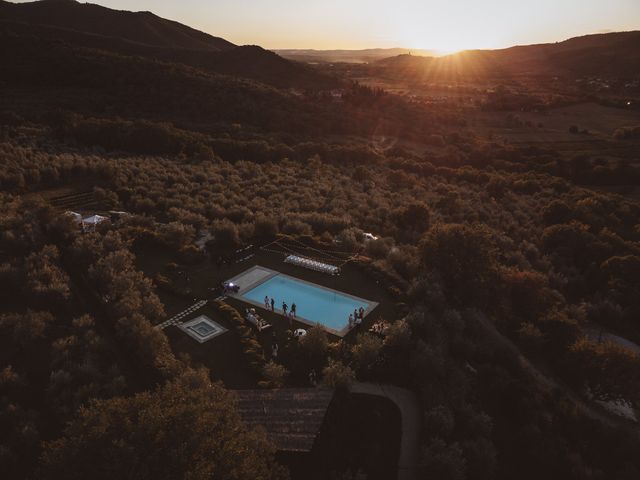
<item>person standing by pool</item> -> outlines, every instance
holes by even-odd
[[[276,311],[275,310],[275,306],[274,308],[275,302],[275,301],[273,297],[271,297],[270,303],[272,312]]]
[[[287,316],[287,312],[288,308],[287,304],[283,301],[282,306],[283,313],[286,317]]]
[[[296,311],[297,307],[295,303],[292,303],[291,308],[291,316],[295,318],[296,316]]]
[[[268,309],[269,307],[269,298],[266,294],[264,300],[264,302],[265,308]]]
[[[362,320],[364,317],[364,308],[361,306],[358,311],[359,315],[359,316]]]
[[[352,328],[354,320],[353,315],[354,314],[350,314],[348,320],[349,329],[350,328]]]

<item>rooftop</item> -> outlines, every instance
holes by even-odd
[[[279,451],[302,452],[308,452],[312,449],[325,417],[326,412],[333,397],[333,391],[325,388],[287,388],[270,390],[235,390],[238,410],[244,422],[251,428],[261,425],[266,429],[268,436],[274,443]]]

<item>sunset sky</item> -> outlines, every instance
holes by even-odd
[[[118,9],[152,11],[160,16],[178,21],[239,44],[256,44],[273,49],[281,48],[352,49],[379,47],[399,47],[433,49],[446,52],[472,48],[498,48],[521,44],[553,42],[589,33],[640,29],[640,0],[394,0],[137,0],[96,0],[91,2]]]

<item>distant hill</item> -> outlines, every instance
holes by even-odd
[[[234,48],[234,44],[224,39],[212,36],[174,21],[163,19],[149,12],[134,12],[114,10],[94,4],[86,3],[82,4],[72,0],[45,0],[16,4],[0,0],[0,19],[24,23],[46,25],[123,39],[152,46],[219,51]]]
[[[391,76],[423,78],[492,78],[520,76],[552,75],[572,77],[581,76],[603,76],[626,77],[640,75],[640,31],[633,31],[581,36],[557,43],[520,46],[496,50],[470,50],[439,58],[402,55],[389,58],[378,61],[375,66]]]
[[[194,64],[214,59],[218,69],[223,62],[227,70],[266,70],[277,77],[277,69],[264,68],[260,61],[268,66],[283,64],[281,71],[311,71],[307,80],[314,80],[313,71],[303,65],[283,59],[258,47],[236,47],[228,51],[203,53],[197,50],[181,50],[147,46],[112,37],[105,37],[52,27],[0,21],[0,123],[21,124],[28,122],[49,126],[64,138],[69,135],[82,143],[137,152],[178,152],[174,145],[197,145],[204,136],[215,135],[215,151],[237,159],[264,158],[279,159],[289,155],[287,147],[272,149],[269,144],[306,141],[310,138],[324,138],[328,135],[368,135],[373,131],[414,138],[434,130],[435,116],[392,96],[387,96],[365,87],[347,86],[342,101],[335,101],[324,93],[290,91],[238,75],[222,74]],[[179,61],[161,60],[160,55],[176,55]]]
[[[237,46],[227,40],[209,35],[176,22],[163,19],[148,12],[130,12],[113,10],[93,4],[80,4],[72,0],[46,0],[21,4],[14,4],[0,0],[0,28],[15,35],[36,36],[50,42],[62,41],[71,45],[151,58],[173,63],[180,63],[204,69],[211,72],[248,78],[282,88],[326,89],[334,87],[339,83],[334,79],[300,64],[285,59],[271,52],[256,46]]]
[[[386,58],[399,55],[409,54],[421,56],[436,56],[436,52],[428,50],[415,50],[403,48],[378,48],[374,49],[350,50],[325,50],[303,49],[286,49],[274,50],[278,55],[291,60],[310,63],[368,63],[377,61]]]
[[[302,104],[284,91],[245,78],[208,72],[185,64],[164,62],[141,55],[121,54],[115,51],[95,48],[66,40],[51,41],[43,27],[32,27],[25,31],[23,25],[0,22],[0,86],[0,111],[11,111],[28,118],[49,123],[49,115],[58,111],[110,118],[138,118],[189,125],[205,125],[209,128],[236,123],[268,131],[289,129],[291,124],[301,125],[300,116],[309,115]]]

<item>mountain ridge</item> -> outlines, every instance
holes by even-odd
[[[420,56],[438,56],[434,50],[412,49],[396,47],[394,48],[343,49],[331,49],[327,50],[319,49],[273,49],[277,54],[287,59],[310,63],[314,62],[351,63],[367,63],[389,57],[408,53],[417,54]]]
[[[543,44],[521,45],[495,50],[467,50],[442,57],[422,57],[410,55],[401,55],[380,60],[374,64],[374,68],[381,68],[390,71],[397,70],[396,75],[408,75],[430,77],[450,77],[461,76],[478,77],[532,75],[581,76],[590,75],[613,76],[632,76],[640,74],[640,31],[628,31],[586,35],[567,39],[561,42]]]
[[[17,4],[0,0],[0,19],[17,22],[53,26],[126,39],[135,42],[155,46],[216,51],[230,49],[237,46],[226,40],[192,28],[175,21],[162,18],[150,12],[134,12],[122,10],[116,10],[90,3],[81,4],[72,0],[44,0]]]
[[[114,10],[91,4],[79,4],[71,0],[46,0],[21,4],[15,4],[0,0],[0,27],[17,35],[33,35],[53,41],[64,41],[72,45],[92,48],[124,54],[154,58],[161,61],[184,64],[211,72],[248,78],[282,88],[322,89],[335,87],[337,82],[332,78],[298,63],[289,61],[261,47],[248,45],[240,46],[172,21],[163,19],[149,12],[133,12]],[[134,27],[139,25],[148,27],[141,33]]]

